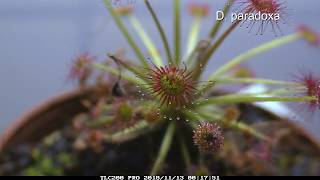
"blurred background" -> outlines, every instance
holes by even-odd
[[[111,19],[101,0],[30,0],[26,1],[16,0],[0,0],[0,118],[0,134],[23,113],[29,111],[34,106],[50,98],[72,89],[74,85],[67,81],[67,76],[72,59],[80,53],[89,52],[102,61],[107,52],[113,52],[122,47],[127,48],[128,56],[132,54],[126,42]],[[298,74],[300,70],[309,70],[320,74],[320,51],[302,41],[278,48],[253,58],[247,65],[253,69],[258,76],[282,80],[294,80],[294,74]],[[237,29],[226,41],[213,58],[205,74],[207,75],[231,58],[257,45],[275,38],[270,28],[264,35],[256,35],[255,32],[249,33],[246,27]],[[294,32],[298,24],[306,24],[320,32],[319,15],[320,0],[287,0],[290,25],[280,25],[285,35]],[[170,39],[173,33],[171,2],[170,0],[151,0]],[[149,34],[156,31],[155,27],[148,14],[142,0],[135,0],[135,13]],[[206,36],[215,19],[215,11],[220,10],[225,1],[217,0],[201,0],[210,3],[212,16],[206,18],[201,33],[202,38]],[[189,31],[191,17],[187,11],[187,4],[193,0],[181,0],[185,10],[182,15],[183,19],[183,36],[186,37]],[[313,120],[308,120],[304,125],[320,137],[320,132],[315,128],[320,126],[318,112]],[[161,49],[160,36],[151,36]]]

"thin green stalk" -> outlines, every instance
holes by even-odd
[[[116,143],[120,143],[133,139],[138,136],[142,134],[144,134],[148,132],[157,126],[157,124],[155,124],[151,126],[144,120],[140,120],[139,122],[133,125],[119,131],[109,134],[104,134],[103,138],[108,142]]]
[[[288,94],[292,95],[294,94],[301,93],[299,94],[306,92],[306,89],[298,88],[294,87],[296,88],[289,88],[275,89],[266,91],[259,93],[254,93],[249,95],[254,96],[262,96],[266,97],[268,96],[283,95]]]
[[[120,17],[115,11],[110,3],[110,1],[108,0],[103,0],[105,6],[108,10],[116,23],[131,47],[140,61],[144,67],[149,67],[149,65],[146,60],[143,54],[140,50],[139,48],[125,26]]]
[[[255,137],[259,139],[266,140],[264,141],[269,141],[269,139],[264,135],[260,133],[253,128],[247,125],[241,121],[229,122],[224,121],[223,119],[219,119],[219,122],[232,128],[240,131],[243,132],[250,134]],[[199,112],[199,114],[202,118],[206,119],[210,119],[214,118],[214,115],[212,113],[208,112]]]
[[[93,67],[99,70],[107,72],[115,76],[119,76],[119,71],[117,69],[110,67],[106,65],[96,63],[92,65],[94,66]],[[132,75],[122,73],[122,78],[126,80],[135,84],[140,84],[145,83],[144,81],[140,81],[138,78],[134,78],[134,76]]]
[[[108,56],[116,62],[120,64],[122,67],[126,68],[126,69],[134,74],[139,78],[145,81],[145,82],[149,82],[148,81],[147,77],[134,67],[134,66],[124,62],[120,59],[109,53],[108,52]]]
[[[210,44],[209,40],[204,39],[199,41],[198,42],[196,46],[188,57],[187,56],[186,63],[187,61],[187,66],[190,66],[194,68],[192,69],[196,69],[193,67],[196,66],[199,61],[201,61],[202,56],[206,50],[210,45]]]
[[[250,78],[239,78],[227,77],[225,78],[220,78],[215,80],[215,83],[218,84],[227,84],[244,83],[255,83],[260,84],[277,85],[294,86],[301,86],[301,84],[299,83],[294,82],[280,81],[268,79]]]
[[[185,140],[182,135],[183,134],[179,133],[179,141],[182,155],[185,162],[185,164],[187,168],[187,169],[191,167],[191,160],[190,156]]]
[[[210,39],[214,39],[220,28],[222,24],[223,20],[221,21],[216,21],[214,26],[212,28],[209,34]],[[225,5],[223,11],[225,15],[227,15],[234,1],[235,0],[228,0],[228,1]]]
[[[155,65],[160,66],[162,66],[163,65],[162,60],[160,54],[159,54],[157,49],[151,39],[146,32],[140,22],[134,15],[130,15],[129,17],[128,15],[129,20],[133,27],[136,31],[139,36],[149,52]]]
[[[194,110],[196,111],[194,112],[197,112],[201,117],[201,113],[202,115],[205,114],[207,115],[206,120],[206,121],[213,122],[220,122],[223,117],[224,112],[216,113],[214,113],[210,111],[203,109],[198,108]],[[209,116],[210,114],[210,118]]]
[[[88,124],[89,127],[94,128],[100,127],[104,126],[113,122],[115,118],[112,116],[104,116],[100,117],[100,118],[93,121],[89,121]]]
[[[199,152],[198,163],[200,167],[205,167],[205,156],[204,152],[199,151],[201,152]]]
[[[176,127],[176,122],[171,122],[168,127],[163,139],[157,158],[154,164],[151,172],[150,175],[155,175],[160,171],[165,160],[169,151],[174,135]]]
[[[174,61],[175,59],[175,64],[178,65],[181,58],[181,49],[180,45],[181,37],[180,38],[181,32],[181,27],[180,20],[181,22],[180,11],[180,0],[174,0],[174,51],[175,56]]]
[[[139,86],[141,89],[146,91],[147,93],[150,90],[148,86],[146,86],[144,85],[148,83],[147,82],[139,78],[134,78],[134,75],[130,74],[125,74],[123,73],[121,74],[122,78]],[[119,71],[118,71],[114,68],[106,66],[107,65],[97,64],[93,64],[94,67],[99,70],[107,72],[115,76],[119,76]],[[159,101],[159,97],[157,96],[156,96],[154,101]]]
[[[196,47],[186,59],[185,62],[186,60],[187,67],[193,66],[191,65],[193,64],[195,59],[198,52],[197,47]]]
[[[208,50],[206,53],[203,58],[203,65],[206,65],[208,61],[213,54],[220,46],[224,41],[230,34],[238,25],[241,21],[237,21],[233,23],[232,24],[222,35]]]
[[[215,21],[215,23],[211,30],[209,34],[209,38],[211,42],[212,39],[214,39],[222,24],[223,20],[221,21]],[[231,7],[234,2],[234,0],[228,0],[228,1],[225,5],[223,9],[223,11],[225,15],[228,14],[229,11]],[[189,65],[195,56],[196,52],[196,49],[193,49],[193,51],[189,52],[187,58],[188,56],[187,60],[187,64]]]
[[[253,57],[258,54],[262,53],[277,47],[290,43],[297,40],[301,37],[301,35],[297,33],[293,33],[295,34],[288,35],[280,38],[261,45],[250,50],[232,59],[213,73],[213,74],[209,76],[209,81],[213,81],[217,79],[217,78],[225,73],[234,67]],[[208,84],[203,88],[202,92],[204,92],[209,89],[212,85],[213,84]]]
[[[195,79],[197,79],[199,78],[201,74],[202,68],[206,67],[207,63],[208,63],[210,58],[214,53],[220,46],[224,41],[230,34],[238,25],[241,21],[236,21],[227,29],[215,43],[210,47],[208,49],[202,57],[197,66],[196,67],[194,74]]]
[[[257,96],[250,94],[233,94],[231,95],[226,95],[214,97],[209,99],[198,102],[196,106],[198,107],[215,104],[230,104],[243,103],[262,102],[275,102],[273,101],[280,102],[307,102],[312,101],[316,99],[315,97],[306,96],[300,97],[280,96],[276,97],[271,97]]]
[[[286,89],[279,89],[268,91],[263,94],[268,95],[277,95],[292,94],[302,93],[306,92],[306,89],[290,88],[291,89],[284,88]]]
[[[188,58],[194,51],[197,45],[198,37],[200,30],[202,21],[202,17],[195,17],[192,22],[190,30],[188,37],[186,52],[186,57],[184,58]]]
[[[169,44],[165,33],[157,16],[151,5],[148,0],[144,0],[145,4],[155,23],[161,37],[164,48],[166,53],[167,59],[167,60],[169,63],[173,63],[172,57]]]
[[[288,35],[272,41],[261,45],[248,51],[245,53],[238,56],[231,60],[216,71],[215,72],[214,74],[210,76],[211,78],[209,79],[215,79],[214,77],[220,76],[221,75],[232,68],[249,59],[256,55],[269,50],[292,42],[299,39],[301,36],[301,35],[297,33],[293,33],[295,34]]]
[[[257,138],[265,141],[270,142],[270,138],[267,137],[253,128],[243,123],[241,123],[241,119],[239,122],[232,122],[230,125],[230,127],[241,131],[247,134],[249,134]]]

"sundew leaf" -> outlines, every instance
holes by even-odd
[[[104,138],[107,142],[118,143],[119,143],[133,139],[139,136],[148,132],[153,129],[157,125],[151,125],[147,122],[144,120],[138,122],[132,126],[119,131],[112,134],[108,134],[104,136]]]

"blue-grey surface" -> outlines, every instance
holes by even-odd
[[[66,78],[71,59],[81,52],[90,52],[98,57],[103,57],[107,51],[114,51],[120,47],[128,47],[104,7],[102,0],[8,0],[0,0],[0,120],[0,134],[11,123],[24,112],[30,110],[32,106],[36,105],[48,98],[72,88],[71,84],[67,83]],[[320,66],[319,51],[303,42],[298,42],[276,49],[254,58],[247,64],[253,68],[259,76],[283,80],[292,79],[292,74],[302,67],[320,73],[319,64]],[[274,34],[268,32],[261,36],[254,33],[248,34],[246,28],[238,28],[226,41],[213,58],[207,70],[208,74],[229,59],[246,50],[274,38]],[[282,30],[287,34],[295,30],[295,26],[302,23],[309,25],[320,32],[320,0],[287,0],[291,18],[291,26],[283,25]],[[153,0],[152,3],[156,9],[170,37],[172,37],[172,19],[171,0]],[[141,0],[136,0],[136,13],[146,29],[150,33],[155,32],[155,28]],[[183,14],[183,36],[187,35],[191,19],[185,10]],[[212,14],[223,6],[223,0],[206,0],[212,4]],[[202,36],[206,35],[214,19],[208,17],[201,32]],[[319,116],[306,124],[310,127],[319,127]],[[190,0],[182,0],[184,10]],[[160,37],[152,36],[157,44],[160,44]],[[317,133],[316,128],[310,129]]]

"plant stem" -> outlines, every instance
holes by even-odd
[[[243,54],[240,55],[232,59],[213,73],[213,74],[209,76],[209,81],[213,81],[217,79],[220,76],[234,67],[240,64],[256,55],[269,50],[294,41],[300,39],[301,35],[297,33],[293,33],[295,34],[288,35],[280,38],[261,45],[255,48],[251,49]],[[204,92],[209,89],[212,85],[213,84],[208,84],[203,88],[202,92]]]
[[[199,107],[214,104],[228,104],[243,103],[262,102],[272,102],[276,101],[283,102],[307,102],[315,100],[317,98],[308,96],[298,97],[283,96],[275,97],[268,97],[258,96],[250,94],[233,94],[231,95],[226,95],[210,98],[208,99],[197,103],[197,107]]]
[[[134,78],[134,75],[130,74],[132,75],[126,74],[122,74],[122,78],[137,85],[139,85],[139,87],[147,92],[149,91],[149,87],[144,85],[148,82],[141,79],[141,80],[137,78]],[[102,71],[104,71],[114,75],[114,76],[118,76],[119,74],[119,73],[116,69],[109,67],[105,65],[99,64],[93,64],[94,67]],[[159,97],[157,95],[153,101],[159,101]]]
[[[158,155],[156,160],[154,164],[150,175],[155,175],[160,171],[168,153],[173,139],[176,127],[176,122],[171,122],[168,127],[163,139]]]
[[[128,64],[124,62],[120,59],[113,55],[109,53],[108,52],[108,56],[116,62],[118,63],[125,68],[134,74],[138,77],[146,82],[148,82],[148,80],[144,74],[143,74],[138,70],[131,65]]]
[[[95,128],[104,126],[113,122],[114,121],[114,117],[112,116],[104,116],[100,118],[93,121],[89,121],[88,126],[92,128]]]
[[[205,116],[207,120],[205,121],[216,122],[220,122],[223,117],[224,112],[214,113],[211,112],[207,110],[202,109],[200,110],[201,109],[196,109],[196,112],[198,112],[198,115],[199,113],[202,118],[205,114],[207,116]]]
[[[212,28],[209,34],[210,39],[214,39],[222,24],[223,20],[219,21],[216,21],[214,26]],[[225,5],[223,11],[225,15],[227,15],[234,1],[235,0],[228,0],[228,1]]]
[[[253,128],[240,121],[230,122],[225,121],[222,117],[221,119],[217,120],[216,121],[216,122],[221,123],[234,129],[239,130],[243,132],[251,135],[257,138],[262,140],[269,141],[269,139],[264,135],[260,133]],[[199,114],[202,118],[207,119],[211,119],[215,120],[213,114],[209,112],[199,112]]]
[[[180,28],[181,24],[180,19],[181,21],[180,12],[180,0],[174,0],[174,45],[175,59],[175,64],[178,65],[181,57],[180,58],[181,50],[180,43],[181,39],[180,34]]]
[[[107,8],[117,25],[124,36],[133,50],[140,61],[144,67],[149,67],[149,66],[143,54],[140,50],[131,36],[125,26],[121,20],[120,16],[116,13],[111,4],[109,0],[103,0],[104,3],[106,8]]]
[[[215,80],[215,83],[220,84],[227,84],[244,83],[253,83],[262,84],[277,85],[294,86],[301,86],[301,84],[299,83],[283,81],[272,80],[268,79],[248,78],[237,78],[229,77],[231,78],[225,77],[227,78],[220,78]]]
[[[229,35],[238,25],[241,21],[237,20],[239,21],[234,22],[221,36],[212,46],[208,48],[208,49],[202,57],[197,66],[195,67],[194,78],[197,79],[199,78],[201,74],[202,68],[205,68],[207,64],[208,63],[210,58],[214,53],[220,46]]]
[[[224,41],[228,36],[238,25],[241,21],[237,21],[233,23],[232,24],[222,35],[208,50],[205,55],[203,59],[203,65],[206,65],[208,61],[213,54]]]
[[[299,34],[295,33],[295,34],[288,35],[272,41],[261,45],[248,51],[245,53],[236,57],[220,68],[212,75],[210,79],[214,79],[213,77],[219,76],[220,75],[231,69],[233,67],[243,62],[244,61],[249,59],[256,55],[269,50],[294,41],[299,39],[301,37]]]
[[[295,89],[291,88],[289,89],[278,89],[265,92],[264,95],[277,95],[290,94],[303,93],[307,91],[304,89],[297,89],[299,88]]]
[[[115,76],[118,76],[119,74],[119,72],[114,68],[110,67],[106,65],[96,63],[92,65],[94,66],[93,67],[99,70],[107,72]],[[126,80],[135,84],[140,84],[145,83],[144,81],[140,81],[138,78],[134,78],[134,76],[126,74],[122,74],[122,78]]]
[[[241,123],[241,119],[239,122],[232,122],[230,125],[230,127],[241,131],[247,134],[249,134],[257,138],[265,141],[270,142],[270,139],[268,138],[264,135],[253,128],[243,123]]]
[[[159,32],[162,40],[165,51],[166,52],[167,60],[169,63],[173,63],[172,58],[172,57],[168,41],[165,33],[161,25],[159,20],[158,20],[157,16],[148,0],[144,0],[145,3],[149,12],[150,12],[152,19],[153,17],[153,21],[154,21]]]
[[[197,45],[197,42],[200,29],[201,25],[202,19],[201,17],[195,17],[191,25],[191,29],[188,36],[187,46],[186,53],[186,57],[184,58],[188,59],[188,57],[190,57],[194,51]]]
[[[179,133],[179,139],[181,151],[182,155],[186,165],[187,169],[190,168],[191,164],[190,154],[189,154],[187,146],[185,141],[181,133]]]
[[[140,22],[134,15],[130,15],[129,17],[128,15],[129,20],[131,23],[133,27],[136,31],[142,41],[146,47],[150,54],[152,58],[152,60],[157,66],[161,66],[163,65],[162,60],[160,54],[159,54],[157,49],[151,39],[146,32]]]
[[[149,124],[144,120],[140,120],[139,122],[131,126],[116,132],[111,134],[104,134],[103,138],[108,142],[116,143],[120,143],[136,137],[149,131],[153,129],[156,124],[155,124],[152,126]]]
[[[193,66],[192,65],[193,63],[196,58],[196,56],[198,52],[197,48],[196,50],[197,46],[186,59],[185,61],[187,65],[187,67]]]

